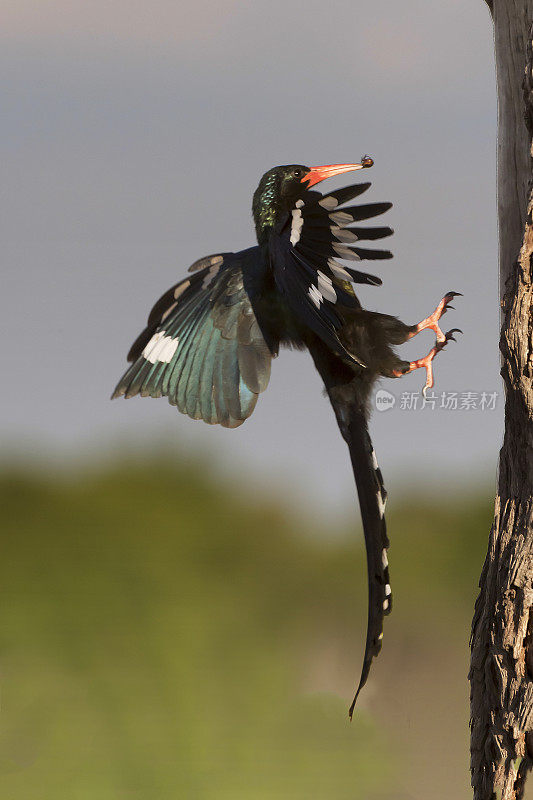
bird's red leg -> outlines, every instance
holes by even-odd
[[[437,341],[435,345],[424,358],[409,362],[408,367],[403,370],[394,370],[393,377],[400,377],[420,368],[426,368],[426,382],[422,391],[425,396],[427,390],[434,386],[434,382],[432,361],[435,357],[446,345],[451,340],[455,341],[454,332],[463,332],[459,329],[453,329],[442,335],[444,339]]]
[[[411,338],[426,329],[430,329],[435,332],[438,343],[445,343],[446,339],[446,335],[442,331],[439,325],[439,321],[448,309],[454,308],[449,304],[454,297],[462,294],[454,291],[447,293],[440,302],[432,314],[417,324],[409,334],[407,338]]]

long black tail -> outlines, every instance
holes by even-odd
[[[359,500],[366,546],[368,577],[368,615],[365,651],[360,681],[349,711],[351,719],[358,696],[368,677],[373,658],[379,654],[382,645],[384,616],[389,614],[392,608],[392,599],[388,567],[387,550],[389,543],[386,532],[385,512],[386,492],[369,433],[364,412],[359,408],[343,407],[343,418],[341,430],[349,448]],[[343,421],[347,416],[347,424]]]
[[[357,376],[319,343],[312,342],[309,348],[317,369],[321,375],[336,416],[339,427],[349,449],[359,500],[366,547],[368,574],[368,618],[365,651],[360,681],[349,711],[351,719],[357,698],[368,677],[373,658],[378,655],[382,644],[384,616],[391,612],[392,600],[388,568],[387,549],[389,544],[386,532],[385,514],[386,492],[367,426],[367,399],[372,383],[372,377],[364,370]]]

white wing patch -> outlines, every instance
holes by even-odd
[[[166,363],[170,362],[176,351],[179,341],[177,338],[174,339],[169,336],[165,336],[165,331],[161,331],[154,334],[142,352],[142,356],[154,365],[157,361]]]
[[[325,300],[335,303],[337,300],[337,296],[331,279],[319,270],[317,270],[317,287],[312,283],[308,291],[308,295],[317,308],[320,308],[321,303]]]
[[[290,242],[294,247],[300,239],[302,229],[304,220],[300,209],[303,207],[304,203],[301,199],[296,202],[296,208],[292,212],[292,222],[290,240]]]
[[[337,296],[333,286],[332,280],[327,276],[319,270],[317,270],[318,280],[317,282],[319,291],[323,297],[331,302],[335,303],[337,299]]]
[[[351,282],[353,282],[353,277],[339,264],[332,259],[328,259],[328,265],[330,269],[337,278]]]
[[[309,296],[317,308],[320,308],[321,302],[322,304],[323,299],[322,295],[316,286],[312,284],[308,291]]]

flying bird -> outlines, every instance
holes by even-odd
[[[154,305],[146,326],[131,347],[127,358],[131,364],[116,387],[112,397],[164,397],[189,417],[231,428],[239,426],[253,413],[258,397],[268,386],[272,362],[282,345],[308,349],[324,384],[341,432],[349,448],[358,493],[366,546],[369,594],[366,645],[359,684],[349,711],[350,719],[358,696],[368,677],[372,660],[381,650],[383,617],[390,613],[392,600],[387,557],[388,542],[384,514],[386,493],[368,430],[369,398],[373,384],[381,376],[396,378],[422,367],[426,370],[425,391],[433,386],[433,360],[459,329],[443,333],[438,322],[458,292],[448,292],[429,316],[411,326],[392,316],[363,309],[354,291],[354,284],[381,285],[380,278],[354,268],[353,261],[391,259],[390,250],[362,248],[360,242],[383,239],[394,233],[390,227],[357,225],[390,210],[391,202],[377,202],[355,205],[348,204],[368,190],[370,183],[359,183],[324,194],[312,188],[327,178],[371,167],[374,161],[366,155],[357,163],[317,166],[290,165],[273,167],[262,176],[251,203],[258,244],[242,251],[218,253],[199,259],[189,269],[190,276],[173,285]],[[427,328],[435,332],[435,344],[425,356],[415,361],[403,361],[393,349]]]

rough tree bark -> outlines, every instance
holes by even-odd
[[[472,624],[471,687],[471,769],[475,800],[519,800],[523,795],[526,776],[533,763],[533,612],[533,519],[533,289],[533,176],[532,165],[533,109],[533,0],[487,0],[494,19],[498,97],[498,190],[500,289],[503,320],[501,333],[502,373],[506,393],[504,442],[500,452],[499,477],[494,519]]]

